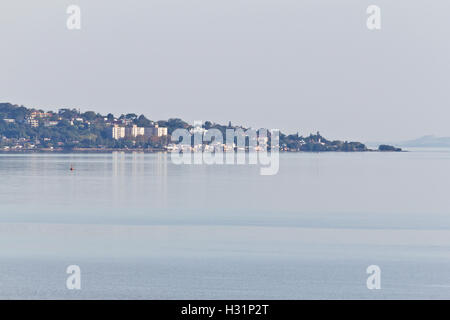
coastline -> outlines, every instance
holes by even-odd
[[[0,150],[0,154],[18,154],[41,153],[45,153],[49,154],[54,153],[111,153],[115,152],[134,153],[136,152],[141,153],[170,153],[170,151],[163,149],[145,149],[141,148],[131,149],[126,149],[110,148],[106,149],[100,148],[83,148],[67,149],[59,148],[57,149],[36,149],[14,150]],[[336,150],[324,151],[288,151],[280,150],[279,153],[363,153],[367,152],[388,153],[409,152],[408,150],[394,151],[382,151],[375,149],[367,149],[369,150],[345,151]],[[244,151],[247,153],[249,151]]]

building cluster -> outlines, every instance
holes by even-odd
[[[142,136],[146,138],[167,136],[168,132],[166,127],[160,127],[156,124],[152,127],[138,127],[137,125],[133,125],[128,127],[115,124],[111,129],[111,138],[118,140],[119,139],[125,139],[123,138],[134,139],[138,137],[138,136]]]
[[[92,111],[83,113],[75,109],[60,109],[56,112],[28,109],[17,111],[13,105],[0,105],[0,126],[0,151],[18,150],[47,149],[70,147],[93,148],[105,148],[114,146],[114,142],[104,139],[108,136],[114,140],[125,139],[135,142],[147,143],[147,145],[161,147],[166,143],[164,139],[149,139],[153,138],[164,137],[168,135],[168,128],[159,126],[157,122],[150,121],[144,117],[139,119],[135,114],[121,115],[118,119],[109,113],[106,117]],[[55,127],[51,130],[34,131],[26,131],[24,126],[39,129],[46,127]],[[129,147],[129,142],[125,141],[123,145]],[[73,126],[70,130],[68,126]]]
[[[41,120],[43,121],[45,126],[53,126],[58,124],[58,121],[51,121],[49,120],[53,115],[54,114],[49,112],[33,111],[25,118],[25,122],[30,126],[35,128],[39,126]]]
[[[102,120],[105,126],[110,127],[110,137],[116,140],[124,138],[133,139],[142,136],[147,138],[154,137],[161,137],[169,135],[166,127],[160,127],[157,123],[151,122],[152,127],[139,127],[133,123],[132,119],[123,118],[119,119],[115,118],[109,119],[105,116]],[[79,112],[77,116],[68,119],[63,117],[62,114],[69,109],[60,109],[58,113],[35,111],[31,112],[24,120],[25,123],[34,128],[36,128],[42,125],[48,127],[58,125],[63,120],[67,120],[72,125],[78,124],[90,125],[92,122],[83,118]],[[14,123],[15,119],[2,119],[6,122]]]
[[[241,127],[243,133],[235,132],[236,138],[239,136],[238,143],[235,142],[234,137],[232,141],[225,141],[228,139],[226,134],[222,134],[221,137],[215,137],[213,141],[210,140],[206,141],[202,140],[207,134],[209,130],[198,125],[196,125],[188,130],[191,136],[197,136],[197,139],[191,139],[191,143],[171,143],[167,145],[167,150],[172,151],[195,152],[213,152],[246,151],[267,151],[269,140],[267,136],[248,136],[245,132],[246,129]]]
[[[24,120],[25,123],[34,128],[36,128],[42,125],[46,127],[56,126],[63,120],[62,116],[50,112],[32,111]],[[74,122],[78,122],[85,123],[89,124],[89,122],[80,117],[78,118],[74,118],[69,121],[71,125],[74,125]],[[7,122],[13,123],[16,121],[12,119],[2,119]]]

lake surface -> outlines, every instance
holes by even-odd
[[[280,169],[276,176],[261,176],[257,165],[174,165],[167,154],[0,154],[0,298],[5,299],[280,299],[450,299],[450,150],[415,150],[402,153],[280,153]],[[82,290],[66,289],[66,267],[73,264],[80,265]],[[381,269],[381,290],[368,290],[366,267],[377,264]]]

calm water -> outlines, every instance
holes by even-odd
[[[0,298],[54,298],[183,299],[187,298],[216,299],[319,299],[450,298],[450,150],[416,150],[408,153],[362,153],[280,154],[280,172],[274,176],[260,176],[257,166],[174,165],[167,154],[0,154]],[[79,292],[66,290],[66,266],[78,264],[82,271],[82,288]],[[381,267],[381,290],[368,290],[366,286],[366,267],[373,264]],[[77,170],[69,172],[71,164]]]

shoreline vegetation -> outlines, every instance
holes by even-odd
[[[37,153],[57,153],[62,154],[66,153],[77,154],[86,154],[90,153],[95,154],[105,154],[117,152],[130,153],[170,153],[171,151],[164,148],[159,149],[153,148],[149,148],[145,149],[141,148],[122,149],[114,148],[74,148],[70,149],[58,148],[54,149],[46,148],[33,148],[35,149],[30,149],[6,150],[0,149],[0,154],[14,154]],[[355,152],[373,152],[377,153],[382,152],[408,152],[405,150],[391,150],[368,149],[364,151],[281,151],[279,152],[288,153],[313,153],[336,152],[340,153]],[[192,153],[198,152],[200,151],[192,151]],[[247,149],[246,153],[250,152]]]
[[[203,134],[211,129],[219,130],[225,138],[227,130],[231,129],[237,132],[243,132],[250,128],[239,126],[233,126],[230,121],[227,126],[207,121],[202,124],[194,126],[178,118],[155,121],[150,120],[143,115],[138,115],[133,113],[125,114],[116,117],[111,113],[104,115],[91,111],[81,112],[76,109],[63,108],[56,111],[47,111],[15,105],[8,103],[0,103],[0,153],[27,153],[31,152],[48,153],[108,153],[116,151],[123,152],[143,152],[147,153],[164,152],[184,149],[177,144],[171,141],[171,135],[177,129],[184,129],[193,134]],[[279,137],[279,152],[398,152],[403,150],[389,145],[381,145],[376,149],[370,149],[364,144],[360,142],[335,140],[329,140],[321,136],[319,132],[305,136],[294,134],[287,135],[280,132]],[[192,152],[209,146],[204,142],[199,147],[192,143]],[[271,140],[270,134],[265,142],[269,147]],[[246,143],[245,151],[249,152],[249,147]],[[223,145],[224,152],[227,146]],[[231,149],[237,150],[237,146]]]

